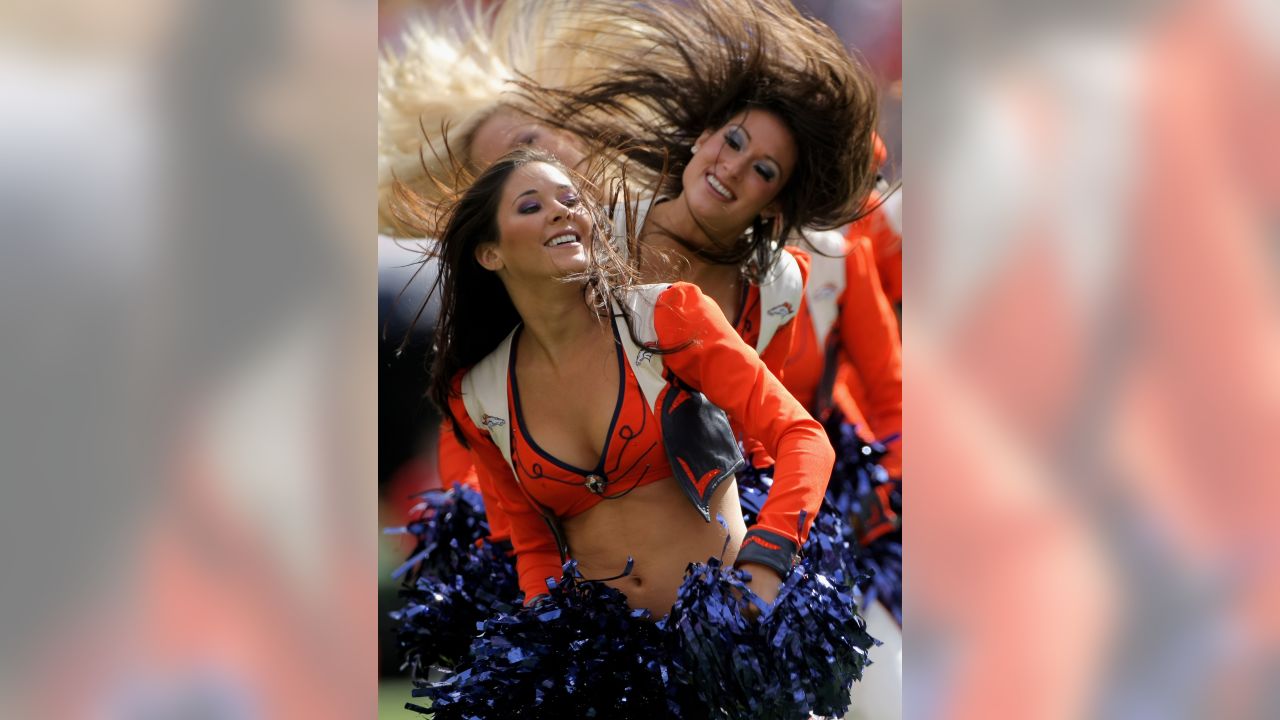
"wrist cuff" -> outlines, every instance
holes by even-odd
[[[764,565],[774,570],[780,577],[785,579],[798,559],[796,543],[782,535],[760,528],[754,528],[747,531],[735,562],[735,567],[748,562]]]

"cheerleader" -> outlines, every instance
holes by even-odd
[[[868,412],[880,437],[891,442],[901,429],[901,357],[894,316],[886,307],[861,243],[847,249],[838,233],[823,233],[857,219],[866,209],[876,176],[874,85],[829,28],[801,14],[786,0],[752,3],[729,0],[698,0],[685,5],[599,0],[578,20],[585,26],[625,16],[610,38],[623,38],[625,47],[649,46],[649,53],[590,84],[551,89],[525,83],[524,100],[549,124],[571,131],[594,147],[618,147],[632,173],[656,175],[658,188],[652,201],[636,203],[633,233],[640,240],[632,250],[645,280],[686,280],[698,285],[796,396],[822,417],[834,384],[823,379],[838,366],[827,362],[826,337],[841,338],[874,401]],[[840,509],[858,511],[850,521],[877,525],[872,535],[893,529],[893,503],[888,486],[871,478]],[[859,475],[884,473],[875,464],[882,453],[854,437],[841,438],[839,417],[832,420],[833,434],[842,447],[842,489]],[[788,285],[788,270],[795,267],[790,287],[800,290],[811,266],[807,254],[780,241],[791,236],[812,237],[824,277],[817,295],[763,300],[771,287]],[[868,425],[854,403],[843,403],[851,424]],[[749,441],[754,467],[767,468],[770,459]]]
[[[396,238],[425,237],[429,224],[398,220],[389,208],[393,182],[399,182],[429,206],[466,187],[475,174],[510,150],[523,145],[544,149],[571,167],[584,169],[589,162],[583,143],[573,134],[548,126],[525,112],[516,91],[518,77],[552,88],[580,84],[609,69],[609,59],[590,50],[614,23],[588,28],[570,21],[590,0],[508,0],[493,8],[453,6],[452,12],[425,13],[414,18],[400,38],[399,48],[386,48],[379,61],[379,232]],[[441,432],[437,452],[438,474],[444,489],[461,484],[474,488],[477,479],[468,456],[447,431]],[[505,520],[489,517],[494,538],[506,538]]]
[[[900,495],[878,462],[883,458],[893,476],[900,474],[901,354],[896,319],[882,292],[871,248],[860,235],[849,242],[833,230],[870,212],[862,227],[879,215],[878,202],[870,197],[877,176],[874,84],[828,28],[801,15],[786,1],[752,4],[722,0],[699,0],[684,6],[599,2],[589,12],[627,17],[653,50],[590,86],[565,89],[530,88],[526,99],[547,123],[570,130],[595,145],[618,146],[632,165],[659,177],[653,202],[636,204],[639,268],[646,280],[674,278],[694,282],[711,298],[798,399],[825,421],[840,455],[829,511],[836,515],[820,525],[829,535],[809,552],[825,571],[850,581],[859,573],[873,576],[860,584],[866,601],[880,601],[876,614],[887,634],[898,637],[901,611]],[[761,291],[781,279],[790,253],[810,287],[795,303],[758,302]],[[887,647],[879,687],[896,696],[899,658]],[[776,313],[785,313],[786,323],[767,347],[752,332]],[[783,248],[782,238],[809,238],[815,251],[812,261],[795,247]],[[768,472],[747,474],[751,495],[765,496]],[[770,459],[749,441],[753,467],[766,469]],[[841,383],[834,382],[841,354],[846,368]],[[867,445],[875,436],[891,443],[888,448]],[[628,111],[643,106],[653,123]],[[839,399],[839,412],[830,411],[833,389]],[[867,397],[864,414],[853,397]],[[899,713],[891,700],[887,712]]]
[[[847,599],[821,577],[792,569],[823,495],[834,457],[822,428],[785,389],[697,285],[682,283],[633,287],[602,233],[605,220],[559,162],[539,151],[521,149],[491,165],[452,208],[440,236],[441,301],[431,395],[472,455],[487,504],[502,507],[508,519],[526,610],[490,621],[472,649],[472,657],[449,682],[423,688],[437,717],[499,716],[511,702],[527,717],[569,716],[588,710],[607,716],[645,717],[656,711],[700,714],[720,706],[758,708],[769,718],[842,708],[871,641]],[[750,528],[744,523],[734,476],[744,466],[729,422],[744,428],[777,460],[773,488]],[[749,688],[704,661],[725,639],[757,654],[740,667],[774,669],[775,688]],[[572,661],[582,678],[553,677],[561,663]],[[605,681],[618,671],[637,681],[621,689]],[[633,693],[647,681],[665,690],[647,699]],[[599,600],[591,613],[578,613],[584,591]],[[584,632],[581,623],[601,624],[621,635]],[[590,675],[618,693],[587,687]],[[733,621],[707,605],[737,609]],[[634,643],[643,643],[645,661],[637,663]],[[656,627],[634,621],[667,616]],[[771,611],[758,623],[750,609]],[[583,584],[604,590],[566,590]],[[831,692],[833,661],[837,692]]]
[[[574,48],[606,58],[615,68],[594,82],[554,88],[524,82],[523,100],[548,124],[572,132],[594,149],[619,154],[633,179],[647,177],[656,191],[629,214],[636,226],[618,234],[639,239],[632,249],[644,281],[691,281],[713,300],[746,341],[756,347],[772,372],[783,376],[808,271],[806,254],[780,241],[801,226],[836,227],[855,219],[871,187],[871,135],[876,116],[874,85],[827,26],[802,15],[787,1],[697,0],[687,4],[601,1],[585,7],[575,20],[580,27],[612,26],[600,38],[630,51],[645,48],[639,57],[575,41]]]
[[[518,76],[552,87],[584,82],[609,68],[608,59],[585,48],[603,44],[593,39],[615,26],[614,22],[586,28],[568,21],[591,0],[508,0],[493,9],[468,9],[458,2],[451,13],[423,13],[410,24],[397,49],[387,48],[379,62],[379,231],[403,237],[431,237],[437,217],[398,217],[391,211],[392,184],[399,183],[400,191],[414,196],[418,209],[431,208],[463,190],[478,172],[515,146],[541,147],[572,167],[584,168],[589,162],[581,142],[574,135],[545,125],[521,110],[514,82]],[[446,422],[442,424],[436,454],[439,489],[426,490],[403,531],[415,539],[414,550],[396,574],[405,580],[401,592],[406,604],[394,613],[399,643],[411,674],[422,675],[434,667],[450,668],[467,654],[476,623],[521,601],[510,556],[510,525],[501,508],[483,503],[474,463]]]

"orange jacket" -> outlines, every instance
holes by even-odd
[[[869,237],[873,251],[874,264],[883,291],[892,306],[902,303],[902,238],[895,206],[901,202],[901,189],[897,189],[894,196],[884,200],[879,191],[873,191],[868,203],[876,207],[873,211],[850,226],[846,236],[852,240],[862,237]]]
[[[844,288],[836,296],[834,288],[814,287],[801,312],[792,352],[782,381],[810,410],[817,410],[827,399],[819,397],[824,372],[837,371],[831,399],[849,421],[859,425],[866,439],[892,438],[902,432],[902,367],[901,346],[896,317],[881,289],[870,242],[866,237],[844,240],[845,258],[832,258],[815,255],[812,261],[818,277],[817,264],[839,263],[843,266]],[[834,325],[824,330],[821,343],[814,319],[814,304],[834,301],[837,311]],[[886,444],[890,452],[882,462],[891,475],[901,476],[901,440],[895,439]],[[837,368],[827,367],[831,358],[837,363]],[[834,342],[834,359],[827,352]]]
[[[447,488],[460,483],[479,490],[478,480],[468,451],[458,441],[446,420],[441,425],[437,450],[438,470],[442,486]],[[788,321],[781,325],[759,356],[765,365],[780,380],[791,354],[799,318],[803,312],[804,301],[803,294],[799,300],[800,311]],[[751,346],[757,345],[763,315],[772,309],[761,307],[761,290],[753,285],[748,290],[742,313],[735,328],[741,338]],[[495,541],[510,539],[510,524],[500,509],[487,507],[486,511],[491,531],[490,538]],[[774,463],[760,442],[748,437],[744,442],[747,456],[756,467],[767,467]],[[802,284],[807,285],[810,269],[810,255],[797,247],[784,249],[793,256],[800,271]]]
[[[660,356],[669,380],[663,394],[678,390],[677,380],[704,394],[711,403],[724,410],[731,422],[759,441],[777,460],[774,484],[755,524],[749,529],[738,558],[768,563],[772,555],[786,556],[785,568],[790,566],[790,558],[803,543],[823,497],[835,455],[822,428],[769,371],[754,349],[743,341],[725,319],[717,305],[692,284],[676,283],[658,295],[652,318],[660,346],[682,348]],[[460,395],[451,401],[451,408],[470,447],[487,507],[499,507],[508,519],[522,589],[529,599],[545,592],[545,579],[561,575],[558,544],[542,513],[544,509],[559,517],[564,508],[543,506],[547,496],[537,497],[536,478],[517,478],[485,428],[475,426]],[[455,381],[460,390],[464,373]],[[496,431],[510,432],[506,425]]]

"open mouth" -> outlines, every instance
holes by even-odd
[[[558,247],[570,244],[577,244],[581,242],[579,234],[574,231],[564,231],[550,238],[544,245],[548,247]]]
[[[731,201],[735,199],[734,194],[726,187],[712,174],[708,173],[705,177],[708,185],[712,190],[716,194],[726,201]]]

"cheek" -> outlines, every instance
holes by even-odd
[[[507,254],[519,253],[526,246],[530,244],[530,236],[536,229],[532,227],[527,216],[516,216],[503,223],[498,246]]]
[[[753,180],[751,184],[751,194],[754,201],[753,204],[762,209],[776,198],[780,189],[776,183],[769,182],[753,172]]]
[[[685,168],[681,176],[683,186],[687,188],[693,185],[697,179],[701,176],[703,165],[700,155],[695,155],[688,165]]]

